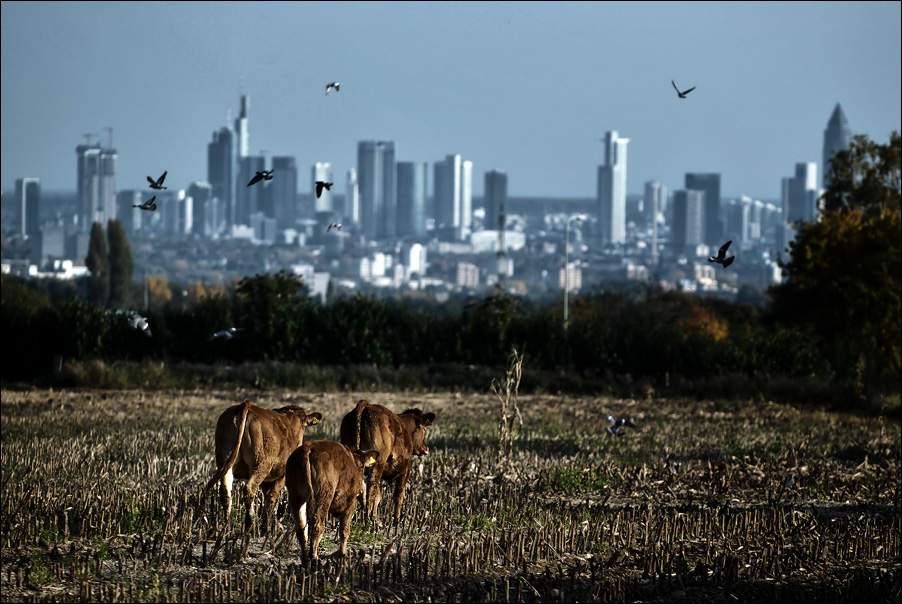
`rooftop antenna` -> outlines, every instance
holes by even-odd
[[[109,149],[113,149],[113,128],[111,127],[105,127],[104,130],[108,131],[109,137]]]
[[[96,135],[92,133],[88,133],[81,135],[85,138],[86,144],[87,146],[91,146],[91,138]]]

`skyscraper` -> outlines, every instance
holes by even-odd
[[[100,144],[77,145],[77,186],[79,231],[89,232],[94,221],[105,225],[108,220],[116,218],[116,189],[115,184],[116,150],[111,148],[102,148]]]
[[[673,194],[674,216],[671,232],[671,239],[674,250],[680,253],[703,242],[706,209],[705,192],[700,190],[677,190]]]
[[[397,162],[397,236],[425,236],[426,216],[425,218],[427,195],[427,164],[416,162]]]
[[[213,140],[208,145],[208,176],[207,181],[213,186],[212,195],[220,200],[221,205],[224,209],[227,226],[237,224],[236,186],[237,182],[237,137],[227,118],[227,125],[218,131],[213,133]]]
[[[395,145],[393,141],[359,141],[357,155],[360,214],[360,222],[363,233],[368,239],[386,239],[395,237],[397,227]]]
[[[499,217],[503,208],[507,205],[508,189],[508,181],[506,172],[501,170],[492,170],[485,173],[484,188],[485,222],[483,227],[487,230],[497,230],[505,228],[499,225]]]
[[[313,165],[311,172],[311,189],[314,193],[315,212],[332,212],[334,209],[333,204],[332,191],[324,187],[318,199],[315,195],[317,181],[332,182],[332,168],[330,163],[326,162],[318,162]]]
[[[824,137],[823,154],[824,158],[823,165],[823,188],[827,189],[829,182],[831,159],[835,152],[849,149],[852,138],[852,133],[845,115],[839,103],[837,103],[824,132]]]
[[[690,190],[704,191],[704,219],[701,243],[718,248],[722,245],[723,229],[720,216],[721,190],[720,173],[685,173],[685,189]]]
[[[241,107],[239,116],[235,121],[235,125],[237,152],[238,158],[243,158],[249,155],[249,96],[242,94],[241,99]]]
[[[347,170],[345,201],[345,206],[342,213],[351,223],[356,225],[360,223],[360,207],[359,188],[356,169],[352,167]]]
[[[209,182],[195,181],[188,187],[187,196],[191,198],[191,209],[192,213],[191,224],[191,232],[202,237],[212,237],[218,235],[220,227],[224,227],[219,200],[213,196],[213,187]]]
[[[598,168],[598,189],[599,219],[601,239],[603,244],[624,243],[626,235],[626,189],[627,167],[627,146],[629,139],[619,138],[617,131],[607,131],[604,141],[605,155],[605,163]]]
[[[272,158],[272,167],[274,171],[274,179],[269,181],[268,192],[269,199],[272,209],[272,217],[275,221],[275,229],[280,230],[295,228],[298,215],[297,201],[298,179],[297,159],[293,156],[277,156]]]
[[[267,181],[262,181],[251,186],[247,185],[257,172],[265,170],[266,162],[265,156],[259,155],[252,156],[248,155],[238,159],[238,179],[236,185],[236,224],[250,225],[250,215],[265,210],[266,202],[265,198]],[[281,176],[274,174],[274,178]]]
[[[658,214],[662,214],[666,211],[667,187],[661,183],[656,181],[649,181],[645,183],[644,206],[645,211],[649,216],[652,233],[651,246],[651,259],[653,264],[657,264],[658,254],[657,244],[658,226]]]
[[[784,178],[782,182],[782,201],[785,220],[790,223],[802,220],[813,222],[818,218],[818,212],[817,165],[812,162],[807,163],[797,163],[795,167],[795,176],[790,178]]]
[[[469,236],[472,224],[472,161],[463,161],[459,154],[452,154],[434,164],[434,215],[437,228],[442,229],[454,239],[463,240]]]
[[[19,214],[19,233],[29,239],[36,240],[40,229],[39,215],[40,205],[40,179],[31,177],[16,179],[16,203]]]

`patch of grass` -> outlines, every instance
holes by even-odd
[[[53,574],[47,565],[47,561],[44,555],[40,554],[34,554],[30,560],[30,566],[26,576],[26,580],[31,587],[38,589],[53,582]]]

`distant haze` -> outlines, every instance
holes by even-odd
[[[651,178],[679,190],[686,172],[720,172],[724,196],[744,194],[763,199],[779,199],[781,177],[791,176],[796,162],[817,162],[820,181],[823,132],[836,103],[841,103],[852,130],[884,143],[899,126],[902,108],[902,6],[899,2],[781,3],[603,3],[576,2],[481,3],[93,2],[2,2],[2,188],[11,192],[18,177],[39,177],[43,191],[76,189],[76,148],[90,134],[107,144],[109,126],[118,156],[117,189],[146,189],[146,178],[169,170],[166,185],[177,189],[207,178],[207,147],[213,132],[226,124],[227,107],[237,117],[242,88],[250,98],[250,154],[297,157],[300,192],[310,192],[310,167],[317,162],[331,162],[336,193],[343,194],[347,169],[355,165],[359,140],[394,140],[399,161],[435,162],[454,152],[473,162],[474,196],[482,195],[484,173],[495,168],[508,172],[510,196],[596,197],[597,167],[604,161],[601,139],[609,129],[628,139],[627,191],[638,195]],[[678,99],[670,80],[683,90],[697,87],[686,99]],[[340,81],[340,91],[325,95],[326,83]]]

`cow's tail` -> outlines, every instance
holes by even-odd
[[[221,480],[224,475],[231,469],[237,460],[246,426],[246,420],[251,404],[249,400],[245,400],[242,406],[242,413],[238,433],[238,437],[234,449],[224,464],[215,474],[207,484],[203,490],[202,495],[206,493],[214,484]]]
[[[314,546],[312,540],[313,534],[311,524],[311,520],[315,518],[315,498],[313,490],[311,469],[310,460],[310,454],[311,448],[309,444],[302,446],[302,452],[307,484],[307,502],[306,517],[304,520],[306,524],[306,533],[308,536],[308,543],[311,548]]]
[[[355,435],[354,448],[359,450],[360,446],[360,424],[363,411],[368,404],[367,400],[360,400],[357,404],[355,408],[355,419],[354,423],[355,429]]]

